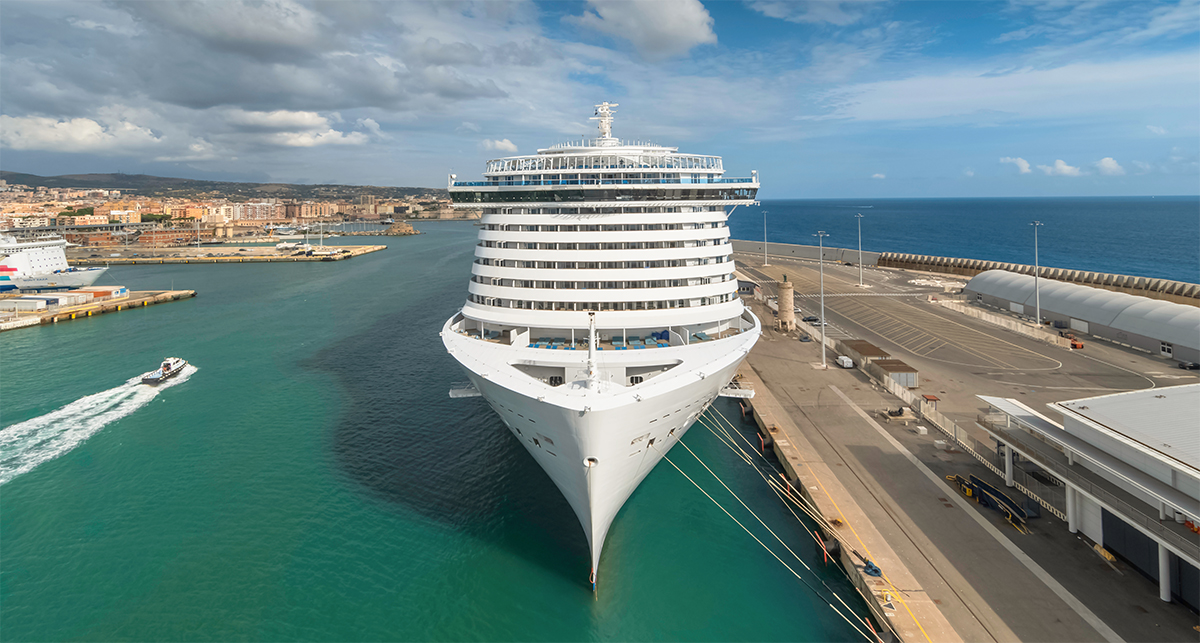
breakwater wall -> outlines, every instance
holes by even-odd
[[[1057,268],[1042,266],[1040,274],[1042,278],[1078,284],[1200,307],[1200,284],[1172,280]],[[960,275],[968,278],[988,270],[1002,270],[1032,275],[1036,269],[1032,265],[974,259],[946,257],[890,252],[864,252],[862,258],[863,265],[927,272]],[[825,247],[823,254],[818,246],[813,246],[770,242],[766,244],[768,256],[815,260],[822,258],[826,261],[858,263],[858,249]],[[761,256],[763,252],[763,241],[731,240],[734,251]]]
[[[1040,268],[1040,277],[1168,301],[1200,307],[1200,285],[1180,281],[1047,267]],[[1003,262],[886,252],[879,255],[877,266],[960,275],[970,277],[988,270],[1001,270],[1032,275],[1035,271],[1035,266]]]

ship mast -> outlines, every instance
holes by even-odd
[[[616,110],[612,109],[618,106],[618,104],[605,102],[595,106],[595,116],[591,117],[590,120],[597,120],[599,126],[600,140],[613,140],[612,129],[613,116]]]

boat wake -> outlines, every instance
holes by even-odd
[[[13,425],[0,430],[0,486],[44,463],[70,451],[109,424],[133,413],[150,402],[163,390],[185,382],[198,368],[188,364],[179,375],[155,387],[141,384],[141,375],[132,378],[120,386],[84,397],[50,413]]]

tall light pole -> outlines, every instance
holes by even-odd
[[[819,231],[812,236],[818,237],[820,252],[819,262],[820,274],[820,319],[817,321],[821,328],[822,368],[827,368],[826,357],[826,324],[824,304],[823,269],[823,238],[829,236],[825,231]]]
[[[1035,289],[1036,323],[1041,326],[1040,303],[1040,293],[1039,284],[1040,268],[1038,256],[1038,228],[1044,225],[1041,221],[1033,221],[1030,225],[1034,227],[1035,245]]]
[[[859,273],[860,279],[859,288],[864,287],[863,280],[862,246],[861,223],[863,216],[861,213],[855,215],[858,222],[858,241],[859,247],[858,251],[859,265]]]
[[[763,210],[764,241],[764,266],[769,265],[768,261],[767,244],[767,220],[766,216],[769,212],[767,210]]]

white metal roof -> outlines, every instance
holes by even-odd
[[[1171,466],[1190,468],[1195,476],[1200,477],[1200,383],[1149,389],[1054,403],[1053,407],[1115,437],[1125,443],[1133,445]]]
[[[1042,310],[1189,348],[1200,349],[1200,308],[1193,306],[1043,278],[1039,287]],[[1035,304],[1034,276],[999,270],[989,270],[976,275],[964,287],[964,291],[988,295],[1031,306]]]

